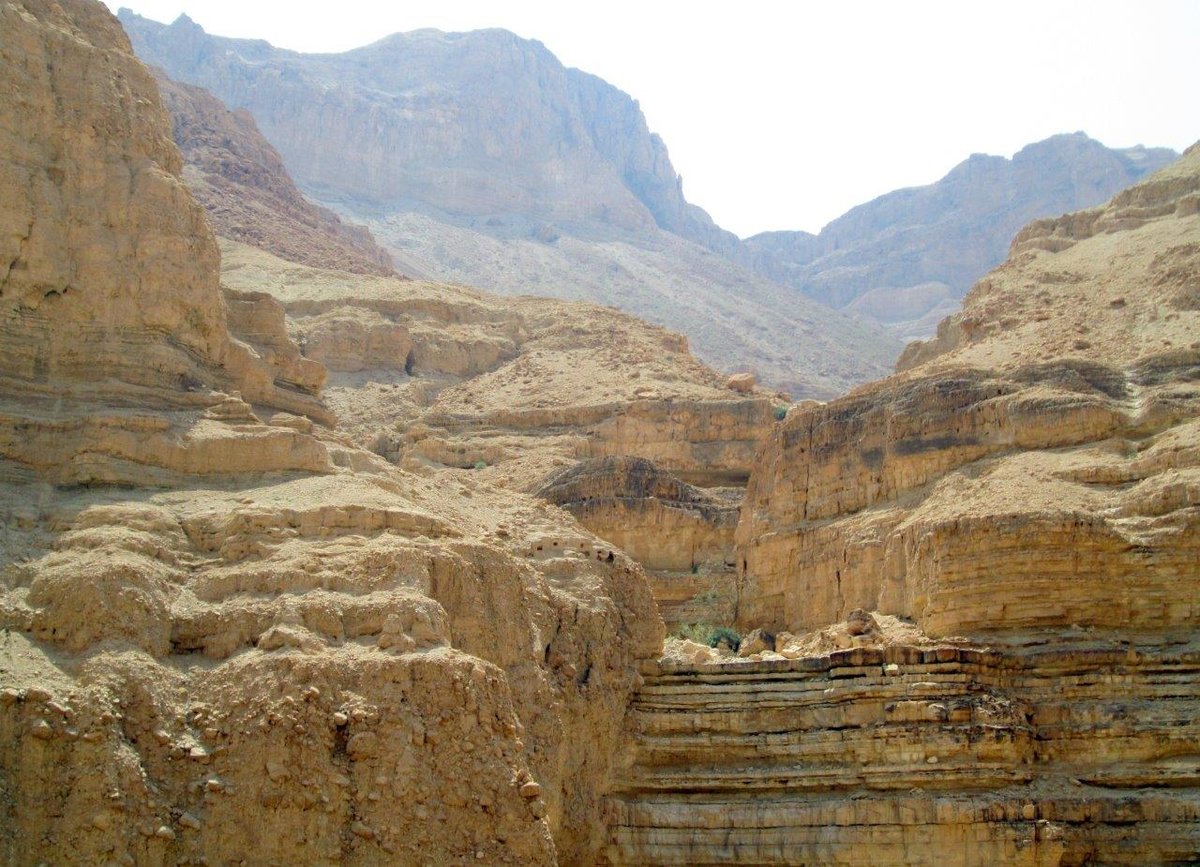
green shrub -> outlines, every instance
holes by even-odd
[[[672,637],[689,640],[715,648],[724,640],[735,652],[740,644],[740,635],[730,627],[699,623],[692,624],[681,624],[672,632]]]
[[[740,637],[738,633],[731,628],[722,626],[713,628],[708,637],[707,644],[711,647],[716,647],[723,641],[729,645],[732,650],[736,651],[740,645]]]
[[[773,412],[775,420],[780,421],[786,418],[788,411],[788,406],[775,406]]]
[[[482,460],[479,460],[474,463],[474,469],[479,470],[485,469],[488,465],[486,461]]]

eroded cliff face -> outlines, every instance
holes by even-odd
[[[980,282],[934,341],[909,349],[901,373],[828,404],[794,408],[768,439],[755,465],[737,531],[740,627],[758,627],[739,658],[672,641],[665,659],[648,666],[629,719],[633,742],[610,801],[610,859],[618,863],[926,863],[975,864],[1189,863],[1200,853],[1200,758],[1196,750],[1200,607],[1200,309],[1194,294],[1200,274],[1200,148],[1192,147],[1181,161],[1095,210],[1032,225],[1017,237],[1008,263]]]
[[[217,247],[200,210],[178,178],[180,160],[149,74],[133,59],[118,23],[98,2],[11,0],[0,5],[0,88],[15,104],[0,123],[0,241],[6,268],[0,288],[0,373],[5,387],[0,424],[0,847],[6,863],[448,863],[586,863],[604,840],[596,817],[638,661],[658,653],[663,633],[642,570],[552,506],[474,478],[422,478],[403,471],[326,426],[335,419],[319,397],[326,370],[289,337],[284,307],[267,295],[218,284]]]
[[[179,81],[206,88],[237,113],[250,112],[305,192],[369,227],[403,272],[415,277],[465,284],[509,295],[535,294],[607,304],[689,336],[698,356],[726,372],[755,371],[763,381],[800,397],[829,398],[889,370],[902,344],[892,337],[735,264],[741,244],[686,200],[662,140],[650,133],[636,101],[596,77],[565,67],[541,44],[498,29],[455,34],[429,30],[393,35],[343,54],[308,55],[278,49],[260,40],[234,40],[210,35],[184,15],[168,27],[126,11],[121,17],[141,57]],[[231,209],[256,215],[236,238],[261,246],[276,217],[258,212],[262,194],[248,188]],[[253,157],[257,150],[238,121],[232,150]],[[200,156],[218,144],[202,128]]]
[[[5,263],[0,290],[0,374],[6,395],[0,403],[0,451],[9,473],[35,472],[58,483],[146,480],[145,466],[168,473],[193,472],[213,458],[234,473],[248,468],[319,470],[328,464],[318,443],[298,439],[291,430],[255,425],[248,405],[331,420],[315,396],[322,375],[298,359],[264,355],[228,331],[225,302],[217,281],[218,249],[202,213],[179,178],[181,160],[169,137],[154,83],[145,69],[130,59],[128,41],[117,22],[100,8],[6,3],[0,73],[14,99],[0,124],[3,182],[0,203],[0,259]],[[230,412],[246,425],[222,424]]]
[[[758,445],[773,425],[783,398],[755,386],[752,376],[726,380],[692,358],[684,338],[608,308],[544,299],[507,299],[462,287],[298,268],[243,245],[224,243],[224,281],[232,291],[277,297],[306,359],[319,361],[330,369],[326,395],[343,431],[381,456],[412,471],[481,479],[565,506],[564,493],[551,477],[570,476],[572,502],[588,497],[588,505],[568,507],[586,528],[630,553],[651,572],[655,595],[666,618],[709,619],[717,614],[693,603],[697,597],[719,596],[720,620],[729,621],[733,595],[732,548],[737,506]],[[665,492],[689,491],[687,505]]]
[[[312,204],[298,191],[276,150],[259,132],[249,112],[228,110],[217,98],[201,88],[174,82],[159,70],[154,76],[172,121],[172,135],[185,160],[184,177],[218,235],[248,243],[295,262],[357,273],[384,275],[395,273],[389,255],[378,246],[367,228],[345,223],[330,210]]]
[[[1187,629],[1194,624],[1195,545],[1197,370],[1200,359],[1195,281],[1200,269],[1200,241],[1196,211],[1200,153],[1193,148],[1179,163],[1115,198],[1107,207],[1032,226],[1017,237],[1011,260],[975,287],[962,313],[947,321],[933,343],[912,347],[900,364],[917,366],[832,403],[790,416],[764,453],[743,512],[739,541],[746,579],[742,617],[796,630],[836,621],[856,607],[879,608],[912,617],[936,635],[973,634],[1062,624]]]

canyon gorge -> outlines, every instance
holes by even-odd
[[[217,39],[184,18],[167,28],[87,0],[0,0],[0,492],[0,853],[9,864],[1189,864],[1200,858],[1200,151],[1110,150],[1077,135],[957,175],[1022,175],[985,188],[998,198],[1040,201],[969,221],[974,194],[926,188],[917,197],[954,199],[953,218],[912,207],[912,224],[953,229],[904,233],[910,250],[950,249],[966,225],[1017,236],[934,331],[906,326],[951,310],[996,243],[942,258],[948,271],[879,275],[905,257],[865,230],[817,280],[818,236],[735,239],[685,200],[664,148],[626,95],[504,31],[402,34],[321,62],[255,41]],[[464,110],[456,99],[418,82],[456,64],[479,99],[495,63],[531,69],[548,104],[523,104],[524,125],[476,114],[422,151],[367,86],[399,53],[410,61],[389,70],[414,109]],[[838,308],[941,280],[929,306],[855,319],[809,295],[839,294]],[[521,148],[558,153],[560,173],[499,171],[518,128]],[[1069,205],[1045,190],[1034,167],[1074,153]],[[365,114],[393,137],[342,160],[343,139]],[[445,148],[479,159],[450,185],[435,156]],[[895,198],[846,221],[894,225]],[[577,150],[536,138],[565,116]],[[657,287],[644,308],[619,302],[644,284]],[[601,275],[616,295],[590,295],[587,274]],[[316,78],[337,84],[310,100]]]

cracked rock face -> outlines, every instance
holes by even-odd
[[[97,2],[0,3],[0,89],[16,103],[0,122],[0,243],[6,268],[0,303],[0,613],[0,857],[7,863],[436,863],[543,864],[590,861],[602,843],[599,805],[639,660],[659,652],[663,631],[641,569],[588,534],[557,509],[475,480],[424,479],[405,473],[326,426],[335,419],[318,396],[326,372],[288,337],[283,308],[266,294],[219,288],[216,245],[201,212],[178,179],[180,163],[153,85],[112,16]]]
[[[960,313],[944,322],[932,342],[912,345],[900,363],[904,371],[836,401],[788,415],[755,469],[738,533],[744,580],[741,615],[747,624],[767,623],[796,631],[842,620],[854,607],[906,615],[935,635],[981,635],[1078,625],[1157,632],[1195,629],[1200,576],[1197,570],[1198,433],[1200,422],[1200,306],[1194,297],[1200,268],[1200,151],[1193,146],[1180,161],[1096,209],[1033,224],[1017,236],[1009,262],[978,283]]]

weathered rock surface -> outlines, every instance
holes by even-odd
[[[948,644],[851,649],[797,660],[733,661],[718,665],[665,661],[649,667],[629,717],[636,747],[610,801],[610,862],[621,864],[882,864],[1021,865],[1189,863],[1200,849],[1200,763],[1196,755],[1195,685],[1200,675],[1197,645],[1172,648],[1084,642],[1072,645],[995,649]]]
[[[121,17],[143,59],[166,69],[171,78],[206,88],[235,110],[247,110],[281,155],[302,189],[368,226],[406,274],[516,295],[530,293],[605,303],[689,336],[700,358],[725,371],[756,371],[763,382],[798,396],[826,398],[887,372],[902,346],[882,329],[862,325],[734,263],[741,245],[686,200],[661,140],[650,133],[636,101],[591,75],[564,67],[542,45],[496,29],[455,35],[429,30],[391,36],[371,45],[338,55],[304,55],[277,49],[264,42],[215,38],[185,17],[166,27],[126,11]]]
[[[712,598],[728,623],[733,599],[732,544],[738,503],[759,442],[772,427],[781,399],[751,385],[740,393],[690,355],[684,338],[605,307],[540,299],[507,299],[447,284],[370,278],[287,265],[259,251],[226,242],[223,281],[241,292],[270,292],[285,307],[291,332],[308,358],[322,361],[331,371],[326,394],[343,430],[392,462],[423,473],[454,469],[567,506],[586,528],[629,552],[650,571],[655,598],[668,621],[697,617],[714,606],[696,601]]]
[[[537,496],[568,511],[588,529],[627,552],[648,571],[658,608],[668,626],[684,622],[730,622],[733,616],[734,584],[733,558],[734,536],[743,489],[738,487],[705,489],[688,484],[648,460],[623,455],[581,461],[554,474],[536,492]]]
[[[1197,433],[1200,429],[1200,306],[1193,297],[1200,272],[1200,223],[1195,204],[1200,186],[1200,150],[1193,148],[1180,162],[1116,197],[1103,208],[1033,225],[1018,236],[1010,261],[975,286],[962,313],[942,323],[937,339],[906,351],[904,372],[825,405],[789,414],[757,466],[738,530],[746,583],[741,614],[747,625],[765,621],[794,630],[836,621],[856,607],[909,615],[933,635],[999,632],[1077,624],[1107,628],[1187,631],[1196,627],[1197,565]]]
[[[635,748],[611,806],[611,860],[618,863],[934,863],[971,864],[1186,863],[1200,856],[1200,763],[1196,743],[1200,608],[1200,310],[1194,296],[1200,276],[1200,146],[1176,163],[1094,210],[1033,224],[1017,237],[1009,261],[975,286],[959,314],[943,323],[935,340],[909,348],[899,374],[825,405],[793,409],[768,440],[753,471],[737,532],[740,625],[780,633],[752,662],[663,663],[650,669],[630,717]]]
[[[301,469],[318,472],[328,466],[324,448],[317,441],[258,423],[250,406],[307,415],[327,423],[331,417],[315,397],[321,374],[286,351],[263,355],[250,343],[231,336],[217,274],[218,250],[202,213],[179,178],[181,160],[169,137],[153,80],[130,56],[127,40],[113,17],[91,5],[66,12],[51,4],[6,4],[0,73],[13,100],[1,123],[0,261],[5,265],[0,281],[0,452],[6,476],[31,472],[59,484],[150,479],[155,473]],[[229,416],[229,400],[245,408]]]
[[[818,236],[802,232],[766,232],[744,241],[758,272],[836,308],[852,312],[884,325],[904,340],[931,336],[939,320],[955,311],[973,283],[1004,260],[1013,235],[1029,221],[1099,205],[1121,190],[1179,157],[1165,148],[1110,149],[1080,133],[1054,136],[1021,149],[1012,159],[975,153],[934,184],[895,191],[856,207],[826,226]]]
[[[364,227],[345,223],[333,212],[310,202],[297,190],[277,151],[260,133],[248,111],[231,111],[204,89],[175,82],[160,71],[154,74],[165,106],[171,116],[173,137],[184,158],[183,176],[195,198],[205,209],[214,231],[219,235],[264,249],[292,262],[357,273],[383,275],[395,273],[390,258]]]
[[[638,661],[660,652],[663,631],[641,569],[549,505],[473,478],[419,477],[402,471],[323,425],[333,419],[318,398],[325,370],[288,337],[283,306],[265,294],[218,285],[217,248],[201,212],[178,177],[181,162],[150,76],[135,60],[115,18],[91,0],[0,2],[0,91],[12,105],[0,118],[0,258],[5,266],[0,294],[0,628],[0,859],[12,864],[67,863],[587,863],[604,842],[597,816]]]

